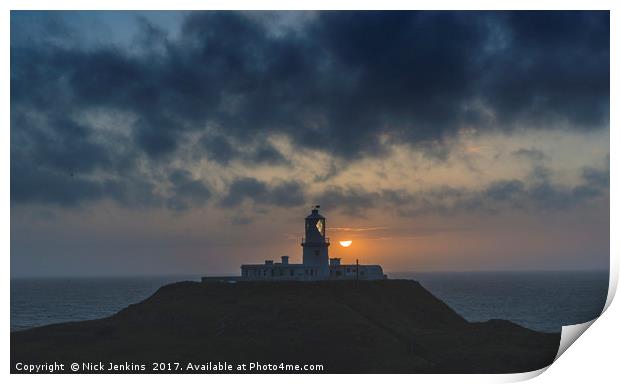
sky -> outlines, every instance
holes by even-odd
[[[521,12],[88,12],[11,12],[11,276],[94,276],[183,274],[206,275],[239,274],[239,265],[290,255],[292,264],[300,262],[303,220],[313,205],[320,203],[331,242],[330,255],[351,263],[381,264],[386,271],[607,269],[609,264],[609,12]],[[350,248],[339,247],[338,240],[354,240]]]

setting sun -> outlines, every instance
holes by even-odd
[[[352,240],[346,240],[344,241],[339,241],[339,244],[343,247],[348,247],[352,244]]]

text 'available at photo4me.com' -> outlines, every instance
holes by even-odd
[[[261,373],[321,373],[325,368],[323,364],[292,363],[284,363],[248,362],[236,363],[223,361],[195,362],[182,363],[178,362],[155,362],[145,363],[123,362],[100,362],[78,362],[62,363],[56,362],[36,364],[32,364],[19,362],[15,364],[14,371],[21,373],[136,373]]]

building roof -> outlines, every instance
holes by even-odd
[[[312,266],[301,264],[290,264],[275,263],[271,264],[242,264],[241,267],[256,268],[300,268],[304,267],[307,268],[314,267],[316,266]]]
[[[325,219],[325,217],[319,214],[319,206],[317,206],[312,210],[311,214],[306,217],[306,219]]]

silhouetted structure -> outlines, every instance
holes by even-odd
[[[271,260],[265,260],[264,264],[245,264],[241,266],[241,277],[204,277],[202,281],[235,281],[239,280],[260,281],[283,281],[292,280],[305,281],[328,280],[378,280],[386,278],[380,265],[359,265],[359,263],[347,265],[340,264],[340,258],[330,259],[328,251],[331,242],[327,236],[326,219],[319,212],[320,206],[316,205],[305,219],[305,236],[301,238],[302,254],[302,264],[289,264],[289,256],[281,256],[281,262],[275,262]]]

